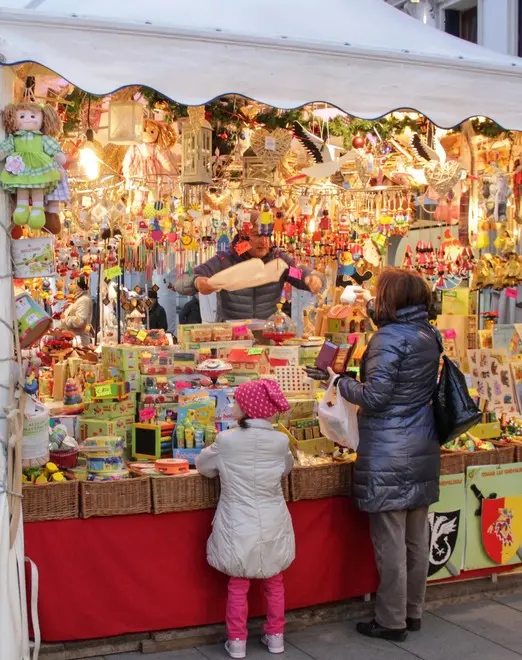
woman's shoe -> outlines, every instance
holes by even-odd
[[[406,617],[406,622],[407,630],[409,631],[416,632],[420,631],[421,627],[421,619],[419,618],[412,618],[408,617],[407,619]]]
[[[269,652],[273,654],[280,654],[284,653],[284,634],[264,634],[261,640],[262,644],[267,646]]]
[[[247,644],[246,640],[228,640],[225,644],[225,649],[230,657],[236,660],[240,660],[246,658],[246,648]]]
[[[368,637],[387,640],[397,642],[402,642],[406,640],[407,636],[406,628],[402,629],[392,629],[381,626],[374,620],[367,622],[358,622],[355,629],[361,634]]]

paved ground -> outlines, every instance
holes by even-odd
[[[410,633],[406,643],[398,644],[368,640],[355,633],[353,621],[309,628],[301,632],[291,633],[287,636],[285,654],[278,657],[290,660],[405,660],[515,660],[522,659],[522,593],[511,596],[497,597],[493,596],[480,601],[456,605],[446,605],[425,614],[422,632]],[[147,655],[132,653],[107,656],[98,660],[223,660],[228,657],[220,645],[187,650]],[[260,646],[259,637],[250,640],[247,658],[254,660],[268,659],[268,653]]]

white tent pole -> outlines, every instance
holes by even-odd
[[[1,447],[0,456],[0,636],[6,658],[29,658],[24,570],[23,541],[23,531],[21,519],[18,528],[14,545],[10,549],[9,514],[7,498],[7,464],[6,459],[9,430],[4,410],[9,406],[10,382],[13,377],[13,337],[11,329],[13,325],[12,290],[11,277],[4,277],[12,270],[8,232],[11,210],[9,196],[0,189],[0,443]],[[0,109],[13,100],[14,74],[10,68],[0,66]],[[3,128],[0,124],[0,142],[4,137]]]

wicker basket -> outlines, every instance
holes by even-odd
[[[458,451],[453,452],[441,452],[441,475],[447,475],[460,474],[465,472],[465,453]]]
[[[516,445],[515,450],[515,461],[518,462],[522,462],[522,445]]]
[[[150,477],[140,477],[102,482],[95,482],[81,481],[81,518],[140,514],[151,513],[151,494]]]
[[[22,502],[24,522],[32,522],[58,520],[78,518],[79,514],[79,482],[75,481],[34,485],[23,485],[22,491],[23,497]]]
[[[466,467],[489,465],[495,465],[513,463],[515,459],[515,446],[507,446],[505,447],[497,447],[493,450],[482,450],[466,453],[464,458]]]
[[[187,474],[156,477],[152,477],[152,490],[153,512],[157,514],[215,508],[219,498],[219,478],[209,479],[192,470]]]
[[[353,469],[353,462],[347,463],[340,462],[313,466],[295,466],[290,475],[290,487],[291,501],[319,499],[340,496],[349,496],[351,493]]]

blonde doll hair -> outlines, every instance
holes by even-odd
[[[49,105],[42,105],[32,102],[24,102],[15,104],[8,104],[3,111],[3,121],[5,130],[7,134],[12,134],[17,131],[16,120],[16,115],[17,111],[24,110],[42,113],[43,120],[41,129],[43,134],[55,137],[61,133],[62,129],[62,123],[55,109]]]
[[[158,131],[158,135],[156,143],[160,148],[167,149],[172,147],[176,144],[177,138],[177,133],[174,128],[162,122],[158,122],[152,119],[146,118],[144,121],[144,126],[152,125],[156,127]]]

